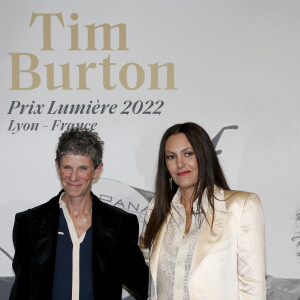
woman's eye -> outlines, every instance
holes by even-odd
[[[174,158],[174,155],[168,155],[167,157],[166,155],[166,160],[170,160]]]
[[[195,153],[191,152],[187,152],[186,154],[185,152],[185,157],[189,157],[193,155]]]
[[[70,166],[64,166],[61,168],[66,169],[70,169]]]

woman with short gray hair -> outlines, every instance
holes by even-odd
[[[148,270],[140,250],[137,245],[138,235],[138,222],[137,217],[122,210],[102,202],[91,191],[93,180],[98,178],[103,168],[102,158],[103,150],[103,143],[96,132],[75,128],[63,133],[59,139],[56,154],[56,167],[63,189],[49,201],[39,206],[17,214],[15,220],[13,235],[15,250],[13,265],[16,277],[9,300],[96,300],[100,299],[111,300],[121,300],[122,290],[122,284],[139,300],[147,299]]]

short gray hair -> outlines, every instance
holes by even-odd
[[[100,138],[97,133],[90,130],[78,128],[72,128],[64,132],[63,132],[59,139],[56,151],[56,160],[59,167],[62,156],[67,155],[79,155],[89,157],[93,162],[95,169],[102,163],[103,148],[104,142]]]

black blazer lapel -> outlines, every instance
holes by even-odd
[[[105,268],[106,263],[113,247],[117,239],[120,224],[121,220],[118,218],[114,218],[114,215],[107,209],[107,205],[103,203],[92,193],[93,205],[92,223],[93,241],[93,271],[94,279],[99,279]],[[94,281],[97,282],[97,280]]]
[[[32,252],[32,289],[33,299],[41,299],[46,300],[50,299],[52,293],[55,262],[55,258],[58,228],[59,222],[59,203],[58,203],[60,195],[63,191],[61,191],[57,196],[53,198],[48,202],[29,211],[29,221],[32,239],[32,243],[33,247]]]
[[[135,243],[137,242],[138,224],[136,217],[108,204],[101,202],[97,197],[92,194],[93,202],[92,227],[93,241],[93,269],[94,295],[95,299],[101,299],[120,300],[122,293],[122,284],[124,284],[135,293],[138,299],[146,299],[148,280],[148,269],[144,261],[143,256]]]

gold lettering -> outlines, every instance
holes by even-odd
[[[127,89],[131,90],[135,90],[139,88],[143,83],[145,78],[145,74],[143,68],[139,65],[135,63],[128,63],[122,67],[119,74],[119,78],[122,85]],[[127,72],[130,65],[135,66],[137,75],[137,79],[135,87],[129,87],[127,77]]]
[[[92,63],[87,66],[86,67],[86,63],[82,63],[84,64],[78,64],[77,66],[79,69],[79,88],[78,86],[77,90],[87,90],[91,89],[87,87],[86,82],[86,74],[88,69],[92,68],[96,68],[96,63]]]
[[[62,84],[58,86],[55,86],[54,83],[54,63],[50,63],[52,64],[45,65],[45,66],[47,70],[46,75],[47,73],[47,86],[48,90],[54,90],[60,88],[61,88],[64,90],[71,90],[69,76],[70,78],[69,72],[70,74],[69,67],[69,63],[61,65],[60,66],[62,69]]]
[[[149,65],[151,69],[151,85],[149,89],[151,90],[156,89],[161,89],[158,84],[158,69],[162,67],[167,67],[167,87],[164,89],[176,89],[174,83],[174,64],[172,63],[168,63],[158,66],[158,63],[154,63],[156,64],[149,64]]]
[[[12,86],[9,90],[29,90],[37,88],[40,85],[41,79],[38,73],[37,73],[32,70],[36,69],[39,64],[39,62],[38,58],[34,54],[28,53],[8,53],[11,55],[12,59]],[[30,74],[32,79],[32,83],[31,86],[27,87],[20,87],[20,73],[26,73]],[[25,69],[21,70],[20,67],[20,56],[25,56],[29,57],[30,61],[30,65],[28,69]]]
[[[71,30],[71,48],[68,50],[82,50],[79,48],[78,37],[78,22],[77,24],[71,25],[69,26]],[[74,13],[71,14],[71,19],[75,21],[76,20],[78,19],[78,14]]]
[[[103,48],[100,50],[113,50],[111,47],[111,29],[118,27],[119,29],[119,48],[116,50],[129,50],[126,45],[126,25],[123,23],[118,24],[113,26],[110,26],[110,25],[106,23],[101,25],[95,26],[95,24],[87,25],[86,26],[88,30],[88,46],[85,50],[97,50],[95,44],[95,33],[96,29],[102,27],[103,29]]]
[[[51,13],[46,14],[40,13],[41,14],[32,13],[32,15],[30,23],[30,27],[32,26],[34,22],[37,17],[42,16],[43,20],[43,48],[39,50],[42,50],[40,51],[50,50],[54,50],[51,46],[51,17],[55,16],[56,17],[57,17],[63,27],[64,27],[63,16],[62,18],[62,13],[50,14]]]
[[[103,63],[99,63],[99,65],[103,65],[103,85],[105,89],[110,90],[114,89],[116,86],[116,84],[112,86],[110,82],[110,66],[112,65],[116,65],[116,63],[111,63],[110,60],[110,55],[107,55],[109,56],[105,59],[103,59]]]

